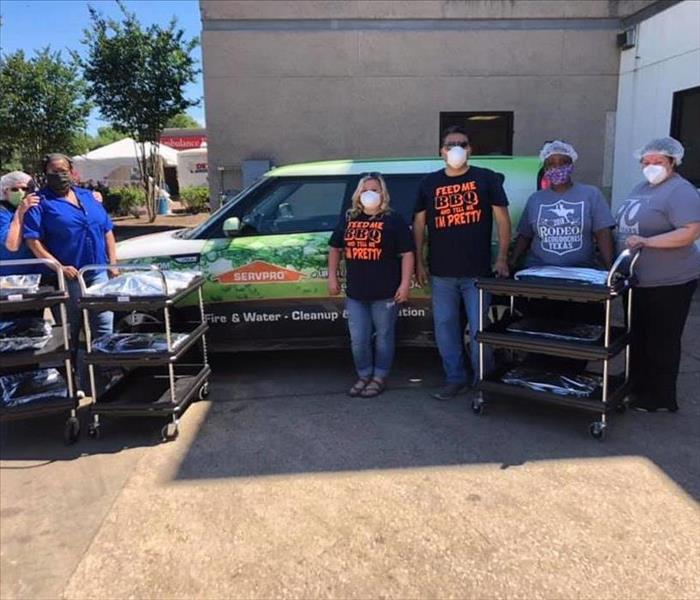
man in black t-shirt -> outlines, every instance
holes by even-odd
[[[475,336],[478,329],[479,313],[478,291],[475,285],[477,277],[490,276],[492,269],[499,276],[508,276],[507,256],[511,233],[508,201],[499,175],[491,170],[468,165],[469,147],[468,135],[461,127],[449,127],[443,134],[441,152],[447,167],[428,175],[421,181],[414,217],[414,235],[416,246],[416,276],[421,285],[427,285],[429,270],[432,289],[432,301],[435,335],[446,376],[446,387],[434,395],[437,399],[447,400],[452,398],[467,385],[475,382],[478,371],[479,354]],[[469,321],[471,378],[467,374],[464,358],[463,332],[460,325],[460,305],[464,303]],[[494,218],[498,231],[499,245],[497,259],[491,268],[491,232]],[[428,230],[428,269],[423,260],[423,248],[426,226]],[[485,348],[485,371],[490,370],[492,358]],[[485,309],[491,301],[487,298]]]

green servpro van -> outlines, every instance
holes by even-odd
[[[327,290],[327,243],[332,231],[347,208],[361,174],[377,171],[384,176],[390,193],[392,207],[411,223],[419,183],[426,174],[444,167],[442,159],[406,159],[340,160],[291,165],[274,168],[215,212],[200,226],[137,237],[118,244],[119,262],[152,263],[168,269],[194,269],[202,272],[206,278],[204,293],[206,319],[210,323],[209,346],[219,351],[347,346],[347,329],[343,298],[329,296]],[[471,157],[470,164],[488,168],[503,175],[512,221],[516,225],[529,195],[536,189],[539,160],[535,157]],[[430,290],[414,285],[409,302],[401,306],[397,328],[398,342],[405,345],[427,345],[433,342]],[[139,315],[129,315],[121,325],[139,322]]]

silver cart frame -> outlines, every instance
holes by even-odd
[[[627,389],[630,377],[630,363],[632,320],[632,310],[634,271],[640,252],[624,250],[616,259],[608,272],[605,286],[607,290],[604,301],[604,321],[603,350],[611,350],[612,308],[612,301],[623,294],[627,295],[626,320],[627,341],[624,345],[625,358],[624,363],[624,383],[619,389]],[[485,329],[484,322],[484,294],[487,290],[479,285],[479,324],[477,337],[479,356],[478,389],[472,401],[472,411],[478,415],[483,413],[485,405],[484,392],[484,345],[490,342],[484,340]],[[602,439],[608,424],[607,413],[611,411],[610,374],[610,361],[613,357],[613,352],[609,351],[601,359],[603,365],[600,419],[591,423],[588,431],[595,439]],[[510,295],[509,314],[513,318],[515,310],[514,305],[516,296],[528,296],[527,292],[518,292],[503,290],[498,292]],[[577,406],[586,410],[595,410],[595,404],[589,404],[589,409],[584,403]],[[614,285],[622,278],[626,284],[619,290]],[[618,410],[625,410],[624,402],[613,407]],[[627,268],[625,273],[621,270],[624,264]],[[556,404],[563,405],[567,402],[563,401]],[[502,344],[505,348],[508,344]]]
[[[192,343],[201,339],[202,349],[202,368],[196,374],[197,387],[196,391],[203,400],[208,394],[208,378],[210,371],[206,338],[206,329],[202,289],[203,279],[200,277],[196,285],[174,294],[168,288],[167,280],[162,269],[155,265],[132,264],[127,263],[114,266],[96,265],[88,265],[79,270],[78,277],[81,291],[82,311],[86,336],[87,354],[86,361],[88,365],[91,395],[93,400],[92,411],[92,420],[88,432],[91,437],[99,437],[100,427],[100,413],[98,393],[95,374],[95,359],[93,349],[93,337],[90,325],[90,311],[122,309],[128,309],[131,303],[142,304],[146,301],[153,301],[153,309],[163,310],[167,352],[158,357],[167,365],[168,391],[170,406],[158,411],[150,408],[140,409],[135,405],[131,411],[119,411],[124,416],[169,416],[172,421],[162,428],[162,436],[164,440],[174,440],[179,432],[179,417],[183,414],[190,402],[189,392],[182,398],[177,393],[179,376],[175,371],[175,365],[183,353],[174,349],[171,310],[180,299],[196,289],[199,306],[200,326],[193,333]],[[109,300],[102,301],[88,295],[85,280],[85,273],[109,269],[123,271],[147,271],[158,275],[162,283],[163,293],[159,297],[122,296]],[[131,360],[124,354],[116,358],[107,360],[101,360],[100,364],[123,365],[125,362],[135,367],[147,364],[151,357],[141,360]]]
[[[79,436],[80,424],[77,413],[82,393],[76,392],[70,335],[70,324],[68,323],[66,306],[69,296],[66,286],[64,274],[60,264],[55,260],[39,258],[32,259],[14,259],[0,262],[1,267],[46,266],[56,274],[57,280],[56,294],[43,297],[39,295],[20,296],[0,301],[5,308],[16,308],[20,310],[41,309],[58,305],[61,322],[62,352],[65,356],[62,361],[65,369],[68,394],[67,402],[72,405],[69,409],[69,415],[64,428],[64,440],[68,445],[76,442]],[[4,361],[14,366],[60,362],[55,353],[34,352],[24,353],[19,357],[4,356]],[[13,416],[11,408],[1,420],[10,420],[27,418],[64,411],[62,403],[53,407],[49,405],[35,410],[29,409]]]

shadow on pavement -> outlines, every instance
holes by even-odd
[[[85,455],[106,454],[113,454],[129,448],[153,446],[161,442],[160,429],[164,421],[157,419],[103,419],[102,424],[102,436],[98,439],[89,439],[87,435],[88,413],[82,407],[80,411],[81,428],[80,437],[75,444],[68,446],[62,442],[63,427],[68,415],[60,414],[41,418],[7,422],[0,425],[0,458],[4,461],[39,461],[38,463],[26,466],[4,464],[0,469],[33,468],[55,461],[70,461]]]
[[[697,351],[698,342],[687,339],[686,349],[696,348],[693,355],[684,356],[680,386],[680,414],[643,414],[630,411],[622,415],[612,414],[605,441],[599,443],[588,435],[588,424],[595,418],[592,414],[538,405],[524,405],[502,400],[490,403],[484,416],[473,415],[467,394],[452,402],[439,402],[428,396],[431,389],[440,385],[441,370],[435,350],[399,350],[390,388],[378,399],[350,399],[344,392],[352,382],[351,361],[347,352],[304,352],[246,355],[216,358],[210,399],[212,403],[205,421],[179,467],[176,479],[185,480],[304,473],[495,463],[507,468],[531,461],[636,455],[649,458],[690,494],[700,499],[700,474],[697,468],[697,453],[700,436],[700,399],[695,392],[700,384],[700,355]],[[420,386],[411,386],[410,378],[422,378]],[[694,329],[700,324],[696,315]]]

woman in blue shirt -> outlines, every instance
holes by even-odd
[[[72,161],[67,156],[60,154],[49,154],[42,160],[47,186],[39,191],[40,202],[28,211],[24,220],[23,236],[29,248],[37,257],[57,260],[62,267],[70,297],[67,307],[73,348],[78,348],[79,337],[82,324],[81,312],[78,306],[80,290],[77,278],[78,270],[87,265],[116,265],[116,246],[112,223],[101,203],[96,200],[91,191],[73,185]],[[105,311],[100,313],[90,312],[93,339],[113,332],[113,313]],[[87,287],[108,279],[107,269],[86,272],[85,281]],[[81,375],[81,384],[86,384],[85,379]]]
[[[21,171],[13,171],[0,178],[0,260],[5,261],[35,258],[33,254],[23,242],[22,233],[24,217],[28,209],[38,204],[39,200],[38,196],[34,194],[27,194],[29,184],[32,180],[31,176]],[[35,268],[28,266],[1,266],[0,275],[21,274],[33,272]]]

